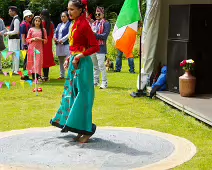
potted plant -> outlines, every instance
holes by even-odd
[[[192,70],[194,69],[195,63],[192,59],[187,59],[189,60],[183,60],[180,64],[180,65],[185,71],[184,75],[180,76],[179,79],[179,87],[180,95],[183,97],[189,97],[194,96],[195,93],[196,79],[191,73]]]

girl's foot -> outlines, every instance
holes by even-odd
[[[77,136],[73,138],[74,143],[75,142],[79,141],[79,140],[82,136],[83,135],[79,134]]]
[[[92,135],[83,135],[79,140],[80,143],[87,143],[91,136]]]

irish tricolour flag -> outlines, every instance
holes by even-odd
[[[113,31],[113,37],[116,43],[116,48],[123,52],[127,57],[128,58],[132,58],[133,56],[132,54],[134,46],[136,39],[137,32],[138,28],[138,20],[139,22],[141,18],[139,4],[139,0],[125,0],[125,1],[119,15],[117,19],[116,24]]]

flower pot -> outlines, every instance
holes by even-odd
[[[192,76],[191,72],[186,70],[184,74],[184,76],[183,74],[180,78],[179,76],[179,87],[180,95],[183,97],[190,97],[194,96],[195,93],[196,79],[194,76]]]

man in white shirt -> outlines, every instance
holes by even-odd
[[[13,73],[17,75],[18,75],[19,68],[20,56],[16,56],[15,50],[16,51],[20,51],[20,22],[21,20],[18,15],[18,10],[16,6],[10,6],[9,9],[9,15],[14,18],[13,19],[10,26],[10,31],[7,32],[3,35],[8,35],[8,50],[14,52],[13,55]]]

